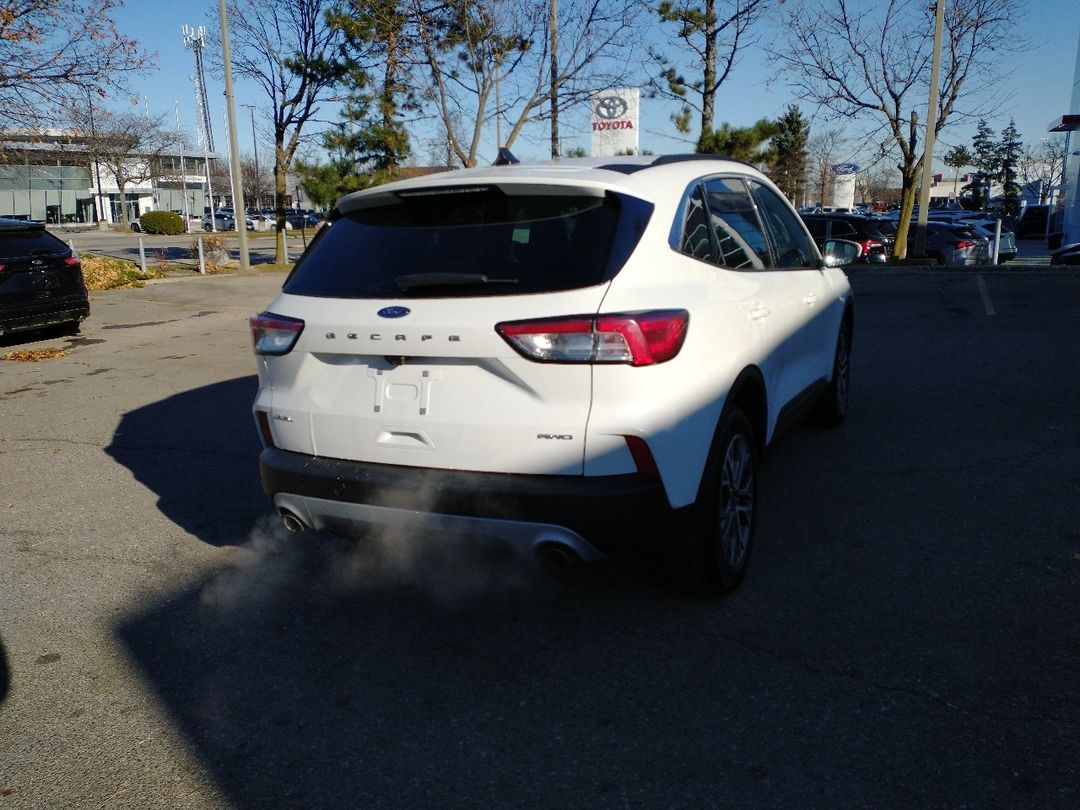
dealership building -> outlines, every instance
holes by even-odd
[[[0,217],[35,220],[57,225],[104,222],[117,223],[121,218],[121,206],[127,206],[129,222],[150,210],[173,210],[201,216],[207,200],[206,156],[201,155],[171,154],[163,156],[161,169],[154,179],[127,183],[123,199],[113,173],[102,163],[93,160],[85,140],[70,132],[51,130],[41,133],[0,132]],[[133,156],[132,163],[137,164],[140,158]],[[211,153],[210,160],[220,157]]]
[[[1080,242],[1080,41],[1078,41],[1077,58],[1073,80],[1069,112],[1050,124],[1049,132],[1064,132],[1066,139],[1065,157],[1061,187],[1056,206],[1055,217],[1060,217],[1062,236],[1062,244],[1067,244]]]

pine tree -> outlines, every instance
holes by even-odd
[[[808,156],[807,147],[809,135],[809,124],[803,117],[799,108],[792,103],[778,122],[779,130],[773,137],[770,144],[773,157],[770,162],[769,175],[791,201],[797,205],[803,194]]]
[[[965,188],[971,191],[972,201],[975,207],[984,211],[989,203],[988,196],[985,192],[985,186],[991,182],[998,179],[1000,172],[1000,157],[999,144],[994,138],[994,134],[985,119],[979,119],[976,134],[973,138],[973,147],[974,159],[972,164],[977,170],[971,184]]]
[[[697,152],[720,155],[754,164],[770,164],[773,150],[768,142],[778,133],[779,123],[769,119],[760,119],[749,127],[733,127],[724,121],[717,129],[703,132],[697,144]]]
[[[1022,154],[1023,144],[1020,135],[1015,126],[1014,120],[1010,119],[1009,125],[1002,131],[1001,140],[998,146],[999,178],[1003,185],[1004,201],[1004,215],[1015,218],[1019,216],[1022,188],[1019,182],[1019,162]]]

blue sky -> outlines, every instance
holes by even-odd
[[[1076,0],[1030,0],[1022,23],[1016,33],[1018,39],[1030,42],[1028,48],[1015,56],[999,78],[1007,100],[989,118],[990,127],[999,132],[1013,116],[1026,143],[1046,136],[1047,123],[1068,111],[1080,32],[1080,3]],[[194,56],[182,43],[181,26],[217,26],[217,3],[197,0],[126,0],[126,6],[114,16],[122,30],[156,55],[151,73],[132,82],[132,90],[152,114],[167,114],[174,121],[174,102],[178,102],[182,127],[195,131],[194,87],[188,77],[195,72]],[[762,117],[778,117],[789,102],[799,103],[788,87],[771,79],[775,72],[764,49],[746,52],[731,78],[721,87],[716,120],[745,126]],[[690,145],[679,140],[669,119],[672,108],[657,100],[641,99],[641,146],[659,154],[690,150]],[[225,152],[223,83],[207,75],[217,151]],[[576,115],[563,116],[564,145],[588,148],[587,109]],[[537,130],[528,140],[518,140],[513,150],[522,158],[544,158],[547,151],[547,133]],[[261,106],[265,118],[269,113],[268,102],[256,87],[237,82],[237,103]],[[249,110],[238,109],[241,151],[251,153],[252,136]],[[945,129],[937,155],[955,143],[970,143],[971,129]],[[419,132],[413,146],[419,162],[426,162],[425,134]],[[269,140],[259,139],[260,158],[269,154]],[[774,34],[766,31],[761,40],[766,43]],[[805,114],[813,115],[812,108],[802,103]],[[130,102],[118,100],[112,106],[123,106]],[[926,115],[924,101],[919,115]]]

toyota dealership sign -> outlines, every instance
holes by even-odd
[[[592,112],[591,121],[591,154],[595,156],[609,156],[630,151],[636,155],[639,151],[639,90],[635,88],[619,88],[601,91],[593,95],[590,100]]]

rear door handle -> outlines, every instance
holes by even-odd
[[[771,313],[767,307],[759,305],[751,310],[750,315],[752,319],[759,320],[768,317]]]

